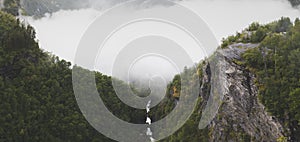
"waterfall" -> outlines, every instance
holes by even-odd
[[[147,123],[150,127],[151,124],[151,120],[152,121],[150,117],[149,116],[151,101],[152,100],[148,101],[147,105],[146,106],[147,117],[146,118],[146,125]],[[147,136],[151,136],[149,137],[151,142],[155,142],[156,141],[152,136],[153,132],[152,134],[151,128],[148,127],[146,133]]]

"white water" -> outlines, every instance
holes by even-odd
[[[150,128],[147,128],[146,136],[147,135],[148,136],[152,136],[152,132]]]
[[[147,116],[146,123],[150,125],[151,125],[151,119],[148,117]]]
[[[146,108],[147,113],[151,112],[150,111],[151,100],[147,103]]]
[[[150,110],[151,100],[149,100],[146,106],[147,113],[146,124],[148,124],[150,126],[151,125],[151,121],[152,121],[150,117],[148,117]],[[151,128],[148,127],[146,133],[147,136],[149,136],[151,142],[155,142],[156,141],[152,136],[153,132],[152,134]]]

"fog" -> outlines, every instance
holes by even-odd
[[[293,9],[286,0],[197,0],[188,0],[186,1],[180,1],[181,4],[191,9],[204,19],[215,35],[217,40],[220,42],[223,37],[234,34],[248,26],[251,23],[255,21],[262,23],[267,23],[278,19],[283,16],[285,17],[289,17],[293,20],[300,15],[299,9]],[[62,10],[55,13],[46,15],[44,18],[39,19],[35,19],[31,17],[21,17],[35,28],[37,33],[37,38],[42,49],[43,49],[68,61],[73,62],[78,44],[83,34],[90,24],[94,21],[96,17],[103,13],[103,7],[100,11],[98,4],[107,9],[112,6],[116,1],[107,3],[102,0],[94,1],[93,7],[87,9],[73,10]],[[166,62],[157,60],[152,63],[148,59],[143,62],[140,62],[137,72],[139,74],[146,71],[161,70],[164,74],[169,71],[171,76],[175,74],[174,70],[178,71],[178,69],[172,67]],[[113,54],[118,50],[111,50],[110,53],[114,56],[109,56],[97,65],[96,64],[94,69],[109,75],[111,75],[112,61],[119,54]],[[191,51],[195,56],[199,55],[198,58],[192,58],[195,63],[204,58],[201,50],[194,49],[196,50]],[[162,4],[166,9],[170,6]],[[155,5],[150,5],[153,7],[160,5],[156,3]],[[156,66],[159,62],[160,66]],[[181,66],[179,70],[183,69]]]

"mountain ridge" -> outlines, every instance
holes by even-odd
[[[300,64],[298,60],[300,56],[300,22],[298,18],[293,24],[287,17],[263,26],[255,22],[242,32],[224,39],[222,44],[216,52],[217,56],[199,62],[196,75],[201,79],[199,99],[195,111],[185,125],[172,135],[162,141],[174,142],[183,141],[299,141],[299,112],[300,108],[299,71]],[[97,132],[85,119],[77,106],[72,87],[72,72],[71,63],[62,60],[41,50],[35,38],[35,32],[32,27],[24,25],[12,15],[0,11],[0,91],[0,115],[0,141],[109,141],[113,141]],[[141,124],[145,122],[146,115],[144,111],[131,108],[120,101],[115,93],[109,76],[83,69],[87,72],[95,73],[98,92],[111,112],[121,119],[129,122]],[[226,88],[219,93],[224,93],[224,101],[221,105],[220,110],[206,128],[199,130],[198,126],[201,116],[210,96],[212,87],[212,80],[222,80],[219,85]],[[180,75],[191,75],[189,69],[176,76],[168,86],[165,99],[157,106],[151,110],[149,117],[156,121],[166,116],[176,105],[178,95],[174,96],[172,91],[174,87],[180,92],[181,88],[181,80]],[[220,66],[222,70],[213,70]],[[219,57],[224,57],[222,61]],[[216,58],[218,60],[210,60]]]
[[[19,11],[21,11],[21,13],[29,16],[33,16],[37,18],[43,17],[46,13],[51,13],[49,14],[56,12],[60,10],[75,10],[93,7],[97,9],[105,9],[105,4],[107,8],[108,7],[115,5],[119,3],[124,2],[124,0],[112,0],[108,2],[105,2],[101,0],[89,0],[88,2],[83,0],[41,0],[43,1],[37,0],[32,0],[28,1],[24,0],[23,1],[17,0],[0,0],[3,4],[3,9],[7,12],[8,12],[16,16],[19,15]],[[166,3],[168,1],[147,0],[140,0],[140,3],[150,5],[150,6],[157,5],[170,5]],[[300,0],[287,0],[294,8],[298,8],[300,4]],[[175,1],[179,1],[177,0],[172,0]]]

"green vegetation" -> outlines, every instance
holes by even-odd
[[[15,16],[17,16],[19,14],[20,4],[20,0],[4,0],[4,8],[3,10]]]
[[[277,118],[279,119],[282,124],[287,127],[286,132],[291,136],[293,141],[299,141],[300,127],[300,61],[300,22],[298,18],[293,24],[288,18],[282,18],[281,20],[265,25],[255,26],[252,24],[249,29],[257,31],[260,29],[266,29],[264,38],[260,39],[260,46],[256,48],[250,49],[243,54],[243,61],[239,63],[245,66],[257,76],[257,85],[259,88],[259,96],[261,101],[266,107],[269,112]]]
[[[222,48],[226,48],[232,44],[237,43],[259,43],[259,47],[248,49],[242,56],[242,60],[234,61],[249,70],[257,76],[256,84],[259,88],[259,96],[260,100],[266,107],[268,112],[269,112],[277,118],[285,128],[285,133],[289,136],[278,138],[278,141],[287,141],[288,137],[290,137],[292,141],[299,141],[300,127],[300,60],[300,20],[297,18],[293,24],[289,18],[281,18],[280,20],[264,25],[255,22],[242,32],[223,40]],[[200,120],[201,108],[197,108],[198,113],[195,112],[190,119],[180,130],[164,141],[209,141],[209,137],[212,135],[209,129],[199,130],[196,128],[197,124],[197,119]],[[235,132],[230,126],[229,128],[223,128],[227,136],[228,140],[239,141],[253,141],[252,137],[239,129]],[[176,77],[171,84],[172,87],[180,88],[179,77]],[[201,68],[203,68],[200,63],[198,71],[198,74],[201,78],[203,74]],[[209,84],[207,84],[206,91],[209,91]],[[202,101],[198,101],[198,106],[201,106]],[[216,117],[220,118],[223,117],[219,115]],[[184,71],[189,73],[189,70]]]
[[[99,133],[90,126],[81,113],[76,103],[72,87],[72,71],[70,63],[42,51],[36,41],[34,29],[30,26],[26,26],[19,21],[12,15],[0,11],[0,114],[0,141],[74,141],[103,141],[107,142],[112,141]],[[257,76],[257,84],[259,88],[259,94],[261,102],[266,106],[267,110],[280,120],[281,123],[285,125],[286,131],[294,141],[299,141],[300,125],[300,44],[300,20],[298,19],[293,23],[287,18],[281,18],[280,20],[266,25],[261,25],[257,23],[253,23],[243,32],[225,39],[221,48],[226,48],[230,44],[242,42],[245,43],[260,43],[259,47],[247,50],[243,55],[243,60],[238,63],[244,66]],[[98,91],[105,104],[114,115],[126,121],[134,123],[145,123],[145,111],[134,109],[122,103],[115,94],[112,84],[111,77],[95,72]],[[198,129],[198,124],[200,119],[203,100],[199,99],[196,110],[186,124],[170,137],[162,141],[174,142],[183,141],[209,141],[212,130],[208,128],[201,130]],[[172,111],[180,94],[173,95],[181,90],[180,82],[191,81],[190,79],[182,80],[178,74],[168,86],[166,98],[157,106],[151,110],[150,117],[155,121],[164,117]],[[241,137],[241,141],[250,141],[252,137],[242,132],[235,133],[229,128],[225,130],[231,137]],[[205,63],[200,63],[196,74],[191,73],[196,72],[191,69],[185,69],[182,75],[203,77],[203,72],[202,68]],[[203,91],[209,94],[210,88],[210,84],[203,84],[207,87]],[[277,141],[286,141],[287,137],[280,137]],[[150,92],[147,90],[143,90],[141,96]]]
[[[236,43],[259,43],[263,41],[268,35],[276,33],[280,33],[283,34],[287,32],[290,28],[292,25],[289,18],[282,18],[278,21],[276,21],[266,25],[260,25],[259,23],[255,22],[253,23],[247,28],[240,33],[238,33],[235,35],[230,36],[225,39],[222,40],[221,48],[226,48],[230,45]]]
[[[76,102],[72,87],[72,72],[70,63],[42,51],[35,40],[35,32],[32,27],[23,25],[11,15],[0,11],[0,58],[0,100],[2,103],[0,105],[0,141],[29,141],[33,142],[38,141],[95,141],[99,142],[103,141],[107,142],[112,141],[99,133],[90,126],[81,113]],[[134,123],[145,123],[146,115],[145,110],[140,110],[134,109],[122,103],[115,94],[112,84],[111,77],[95,72],[97,86],[99,93],[105,104],[112,113],[123,120]],[[199,130],[197,128],[200,115],[196,111],[186,125],[174,135],[164,141],[190,140],[191,141],[207,139],[208,130]],[[173,83],[169,84],[166,98],[156,107],[151,110],[150,117],[154,120],[158,120],[164,117],[171,112],[175,105],[175,99],[172,95],[172,87],[177,86],[180,93],[180,76],[175,76]],[[186,75],[191,72],[186,68]]]
[[[287,138],[285,137],[281,137],[277,139],[277,142],[287,142]]]
[[[5,13],[0,11],[0,91],[0,141],[6,142],[11,141],[29,141],[33,142],[38,141],[81,141],[112,141],[100,134],[91,127],[80,112],[76,102],[72,87],[72,75],[70,63],[48,54],[40,50],[35,40],[35,33],[32,27],[23,25],[11,15]],[[123,103],[118,99],[113,90],[110,77],[97,73],[96,76],[97,87],[107,107],[118,117],[129,122],[138,123],[144,123],[145,115],[145,111],[133,109]]]

